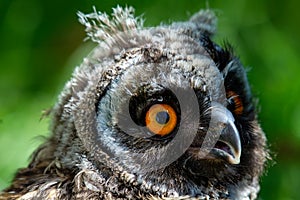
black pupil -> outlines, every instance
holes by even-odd
[[[159,112],[158,112],[156,116],[156,121],[160,124],[164,124],[168,123],[168,122],[170,118],[169,114],[167,113],[169,112],[163,111]]]
[[[227,106],[229,110],[234,110],[235,108],[235,103],[232,97],[231,99],[230,97],[229,102],[228,106]]]

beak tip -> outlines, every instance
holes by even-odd
[[[238,142],[236,146],[235,147],[230,145],[230,148],[232,153],[233,154],[229,155],[228,160],[229,163],[234,164],[238,164],[240,163],[241,151],[241,144],[239,139],[238,138]]]
[[[230,164],[232,164],[236,165],[240,163],[240,156],[236,156],[238,157],[230,157],[228,160]]]

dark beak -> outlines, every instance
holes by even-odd
[[[220,104],[216,104],[211,106],[211,120],[209,129],[207,133],[208,140],[211,146],[210,151],[207,156],[207,158],[219,159],[224,160],[231,164],[239,164],[240,162],[241,151],[242,151],[240,138],[239,133],[234,123],[234,118],[229,110]],[[204,143],[205,146],[205,140]]]

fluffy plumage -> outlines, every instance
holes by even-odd
[[[213,12],[209,10],[198,11],[189,21],[149,28],[143,28],[143,19],[134,17],[134,9],[116,7],[111,17],[96,11],[87,15],[79,13],[79,21],[85,25],[88,37],[99,44],[75,71],[71,79],[66,85],[52,111],[51,137],[36,150],[28,167],[18,171],[11,186],[0,194],[0,199],[178,199],[255,199],[259,191],[259,179],[263,171],[265,162],[268,157],[265,136],[258,123],[252,97],[244,69],[238,58],[234,56],[230,48],[222,48],[210,40],[215,31],[216,18]],[[157,105],[170,105],[177,117],[176,126],[164,136],[150,130],[146,117],[151,107]],[[171,116],[168,110],[164,110],[154,119],[166,127]]]

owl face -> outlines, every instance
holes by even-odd
[[[194,196],[207,194],[213,197],[227,197],[234,194],[236,198],[256,194],[259,189],[258,178],[262,171],[266,156],[264,135],[257,122],[251,93],[243,66],[233,54],[229,46],[223,48],[212,42],[210,38],[214,30],[215,17],[210,11],[202,11],[193,16],[190,21],[151,28],[138,27],[139,22],[132,17],[129,10],[117,8],[114,12],[114,24],[103,26],[105,16],[98,13],[87,15],[80,14],[80,21],[86,25],[89,37],[100,44],[85,60],[82,65],[74,71],[74,75],[61,96],[61,100],[57,107],[58,119],[71,119],[74,126],[73,130],[83,147],[87,157],[95,162],[99,170],[108,169],[119,176],[131,188],[138,188],[139,192],[163,196]],[[63,122],[53,129],[59,135],[63,135],[61,126],[65,126]]]

